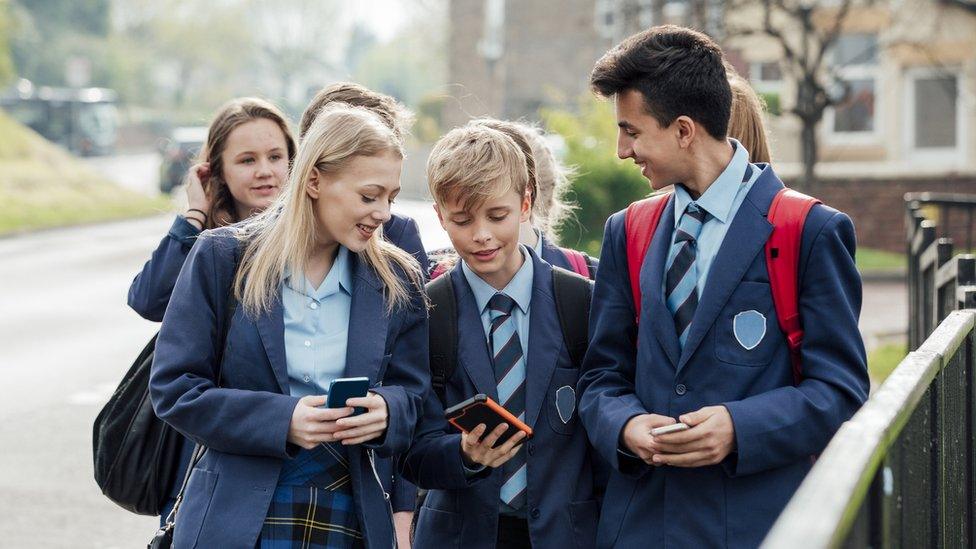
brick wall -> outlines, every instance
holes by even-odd
[[[976,194],[976,176],[948,176],[939,178],[926,178],[890,180],[860,179],[826,180],[820,182],[812,194],[827,204],[850,215],[855,225],[859,246],[881,249],[896,252],[905,252],[905,211],[904,194],[910,192],[948,192]],[[950,213],[951,234],[954,238],[957,250],[966,244],[966,214],[953,209]]]

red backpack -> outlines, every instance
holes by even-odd
[[[765,245],[766,262],[773,300],[780,328],[786,334],[795,382],[799,383],[802,373],[800,355],[803,337],[798,300],[798,279],[799,257],[803,229],[806,217],[810,210],[819,200],[790,189],[784,188],[777,193],[770,206],[768,217],[774,228]],[[639,278],[641,267],[671,193],[664,193],[633,203],[627,208],[625,220],[626,246],[628,269],[637,319],[639,323],[641,296]]]

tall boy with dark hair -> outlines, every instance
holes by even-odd
[[[849,217],[824,205],[813,206],[803,226],[798,271],[799,309],[805,334],[801,350],[802,376],[794,380],[788,344],[775,314],[764,246],[774,227],[767,218],[770,204],[783,185],[768,164],[752,164],[744,147],[726,136],[732,98],[720,48],[703,33],[667,25],[633,35],[598,60],[590,79],[595,93],[615,100],[618,127],[618,157],[633,159],[656,191],[675,184],[639,270],[640,304],[632,298],[624,211],[614,214],[607,222],[593,302],[589,348],[579,386],[580,416],[595,447],[614,466],[597,529],[600,547],[756,547],[835,431],[865,401],[869,387],[864,351],[857,325],[862,289],[854,261],[855,235]],[[685,431],[652,437],[650,430],[679,422],[689,426]]]

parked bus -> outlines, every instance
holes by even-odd
[[[118,120],[117,94],[114,90],[103,88],[78,88],[36,87],[26,80],[21,80],[17,86],[0,96],[0,107],[21,123],[28,126],[47,139],[60,145],[77,154],[88,156],[109,154],[113,152],[116,144]]]

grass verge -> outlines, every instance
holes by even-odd
[[[0,110],[0,235],[30,230],[148,215],[168,211],[172,208],[168,197],[149,197],[121,188],[103,177],[84,163],[13,120]]]
[[[868,357],[868,367],[870,376],[874,384],[879,385],[884,381],[907,354],[907,350],[905,343],[893,343],[884,345],[873,350]]]

